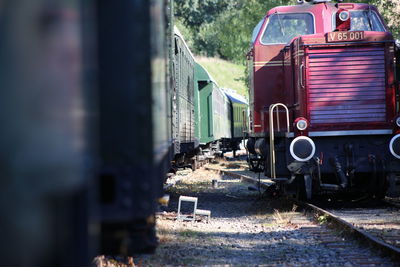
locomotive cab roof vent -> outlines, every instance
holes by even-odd
[[[305,2],[307,3],[314,4],[323,3],[330,2],[333,0],[297,0],[298,4],[304,4]],[[335,0],[338,2],[342,2],[344,0]]]

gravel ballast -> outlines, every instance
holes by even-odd
[[[169,206],[157,215],[157,230],[160,244],[155,254],[151,255],[142,255],[133,257],[134,264],[119,266],[347,266],[398,266],[394,262],[377,254],[370,248],[361,246],[357,242],[346,239],[324,225],[322,219],[320,224],[298,211],[296,206],[285,200],[272,200],[264,198],[256,188],[231,177],[222,175],[212,171],[202,169],[194,172],[187,170],[180,172],[170,181],[173,185],[169,187],[170,201]],[[204,218],[197,222],[175,220],[178,204],[178,199],[180,195],[198,197],[198,209],[211,210],[211,219],[208,224]],[[218,180],[218,188],[213,188],[211,180]],[[107,266],[105,259],[102,266]]]

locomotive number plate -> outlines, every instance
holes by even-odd
[[[359,41],[364,40],[364,32],[362,31],[341,31],[343,32],[337,31],[339,32],[331,32],[327,33],[327,42],[340,42]]]

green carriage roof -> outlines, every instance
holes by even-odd
[[[217,82],[214,79],[203,66],[196,62],[195,67],[195,79],[198,81],[206,81],[215,83],[218,86]]]

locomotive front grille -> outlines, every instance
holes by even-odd
[[[308,104],[310,112],[310,119],[312,124],[319,124],[371,122],[385,122],[386,118],[386,112],[385,105],[386,101],[385,82],[385,68],[384,47],[344,47],[342,48],[310,48],[308,52]]]

